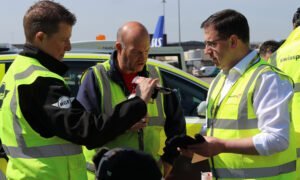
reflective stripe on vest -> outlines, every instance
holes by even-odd
[[[96,66],[96,67],[101,74],[103,89],[102,94],[103,92],[103,102],[106,102],[103,104],[104,112],[108,112],[106,113],[111,114],[113,113],[113,108],[111,99],[112,99],[111,89],[110,85],[110,81],[107,76],[106,73],[106,71],[103,65],[101,64],[100,64]],[[149,117],[149,121],[148,124],[150,126],[164,126],[164,123],[163,118],[164,120],[162,102],[162,98],[160,94],[158,94],[157,99],[156,97],[158,116],[156,117]],[[150,74],[152,78],[159,78],[159,76],[154,66],[148,66]]]
[[[63,144],[51,145],[30,147],[26,147],[25,139],[22,135],[22,129],[20,123],[16,114],[17,114],[17,105],[16,88],[14,88],[14,90],[10,105],[13,115],[13,122],[14,132],[16,136],[18,147],[13,147],[4,145],[3,143],[3,147],[7,155],[8,155],[15,158],[41,158],[57,156],[62,156],[73,155],[82,153],[82,149],[80,146],[73,144]],[[24,79],[28,77],[35,71],[47,71],[49,70],[45,68],[40,66],[31,65],[23,72],[19,73],[15,75],[15,80],[20,80]]]
[[[276,176],[283,173],[286,173],[295,171],[296,163],[296,161],[293,161],[276,167],[272,167],[256,168],[251,168],[235,169],[221,168],[217,168],[216,171],[219,176],[223,178],[261,178],[273,176]],[[234,176],[231,175],[234,174]]]
[[[6,153],[10,156],[14,158],[44,158],[49,157],[64,156],[80,154],[82,152],[81,148],[77,145],[73,144],[62,144],[60,145],[50,145],[38,147],[32,147],[28,148],[26,147],[8,147],[4,145],[3,146],[4,149]]]
[[[0,180],[6,180],[6,177],[4,173],[0,170]]]
[[[155,125],[160,126],[164,126],[164,121],[162,121],[164,118],[163,112],[162,99],[162,95],[159,93],[156,98],[157,109],[158,113],[158,117],[153,121],[157,123],[158,124],[156,124],[149,122],[150,127],[151,125],[153,126]],[[148,69],[150,74],[150,77],[155,78],[161,79],[160,78],[157,71],[154,66],[148,65]],[[158,118],[160,122],[161,121],[159,125],[158,122],[157,118]]]
[[[238,115],[238,119],[234,121],[233,120],[221,119],[208,119],[209,128],[210,127],[211,127],[223,129],[254,129],[258,128],[257,123],[258,125],[258,120],[257,118],[253,119],[248,119],[248,111],[247,113],[248,108],[247,103],[248,105],[247,92],[249,91],[250,87],[253,83],[259,74],[260,71],[265,68],[265,66],[261,66],[257,68],[248,82],[248,83],[243,94],[241,99],[241,103],[239,107]],[[217,83],[213,83],[216,84],[211,88],[215,88],[215,87]],[[218,81],[220,77],[219,77],[216,82]]]

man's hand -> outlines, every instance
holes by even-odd
[[[136,77],[133,83],[137,84],[136,91],[136,95],[138,96],[147,103],[149,102],[154,91],[154,88],[158,85],[159,81],[160,80],[156,78],[156,79],[142,77],[138,77],[137,79]]]
[[[130,131],[136,132],[140,129],[142,129],[146,127],[147,125],[148,120],[148,116],[145,117],[141,120],[132,126],[129,130]]]
[[[201,155],[205,157],[211,157],[217,155],[221,153],[231,153],[242,154],[259,155],[259,154],[254,145],[253,141],[253,137],[249,137],[238,139],[225,140],[213,137],[211,137],[205,136],[205,142],[203,143],[186,146],[188,147],[186,149],[180,148],[180,152],[185,156],[190,157],[191,154],[194,153]]]
[[[158,166],[163,168],[163,177],[167,177],[170,173],[172,171],[173,167],[172,165],[166,162],[161,159],[159,159],[158,164]]]
[[[162,161],[164,172],[163,171],[163,176],[166,177],[169,175],[173,168],[174,167],[170,164],[166,162]]]
[[[224,152],[224,143],[222,140],[212,137],[206,137],[208,136],[204,137],[206,141],[205,142],[191,145],[188,145],[186,149],[181,148],[179,149],[182,155],[192,158],[193,154],[194,153],[201,155],[205,157],[211,157],[216,155],[222,152]]]

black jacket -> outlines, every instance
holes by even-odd
[[[164,95],[164,110],[166,117],[164,129],[167,137],[167,141],[176,135],[186,134],[186,126],[184,116],[179,102],[175,93],[173,93],[168,95]],[[85,79],[82,83],[79,89],[77,98],[86,109],[90,112],[94,112],[101,115],[101,91],[97,85],[97,81],[96,76],[93,72],[92,68],[90,68],[86,73]],[[112,55],[109,63],[111,67],[107,74],[110,79],[118,84],[121,88],[126,96],[130,96],[130,91],[126,87],[121,75],[116,66],[116,50]],[[172,164],[176,158],[176,154],[165,152],[162,157],[162,159]],[[149,77],[149,73],[145,67],[142,71],[138,73],[138,76]],[[169,87],[168,86],[167,82],[163,79],[162,79],[165,87]]]
[[[18,90],[20,106],[22,112],[26,120],[32,128],[44,138],[48,138],[56,136],[74,143],[87,146],[87,148],[94,148],[99,147],[123,133],[134,124],[146,115],[147,109],[145,102],[138,97],[128,100],[117,105],[112,116],[109,117],[95,114],[85,111],[84,107],[75,99],[73,100],[70,108],[65,109],[56,105],[61,97],[72,97],[69,88],[65,85],[63,81],[50,77],[38,77],[32,84],[19,86]],[[68,69],[64,63],[29,45],[25,45],[24,50],[19,54],[29,57],[34,58],[51,71],[61,76],[65,73]]]

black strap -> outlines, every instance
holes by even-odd
[[[2,143],[0,139],[0,158],[2,158],[6,159],[7,162],[8,160],[8,158],[2,146]]]
[[[142,128],[138,130],[138,136],[139,150],[144,151],[144,138],[143,129]]]

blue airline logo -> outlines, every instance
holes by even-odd
[[[161,47],[163,45],[163,41],[164,25],[164,16],[159,16],[159,17],[156,27],[153,37],[151,41],[151,47]]]

